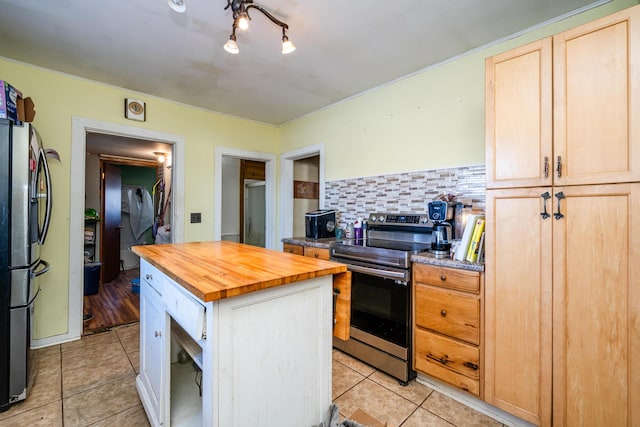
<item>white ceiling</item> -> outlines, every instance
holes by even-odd
[[[281,124],[374,87],[411,74],[434,64],[581,8],[607,1],[578,0],[258,0],[258,4],[289,25],[288,35],[297,47],[296,52],[285,56],[280,53],[281,29],[253,9],[250,30],[237,33],[240,54],[232,56],[221,48],[230,35],[232,22],[230,10],[223,10],[228,0],[185,0],[188,12],[181,14],[172,11],[164,0],[0,0],[0,56],[215,111],[276,125]]]

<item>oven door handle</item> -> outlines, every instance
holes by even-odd
[[[372,275],[384,278],[395,279],[399,279],[405,281],[407,280],[406,276],[406,272],[397,272],[379,269],[361,266],[351,264],[347,264],[348,269],[355,272]]]
[[[347,254],[342,253],[338,255],[334,253],[330,254],[334,257],[337,262],[345,262],[338,259],[341,258],[370,263],[373,261],[369,258],[356,256],[357,255]],[[388,262],[377,260],[376,262],[380,264],[387,265],[393,267],[402,267],[396,263]]]

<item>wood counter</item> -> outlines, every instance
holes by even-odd
[[[202,301],[209,302],[240,295],[247,293],[322,276],[338,274],[347,270],[346,266],[342,264],[294,255],[239,243],[224,241],[135,246],[131,250],[146,260]]]

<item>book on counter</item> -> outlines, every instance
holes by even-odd
[[[479,213],[477,214],[470,214],[467,218],[467,220],[459,246],[456,250],[455,255],[455,259],[459,261],[465,261],[471,242],[476,223],[478,218],[485,219],[484,214]]]
[[[466,256],[466,261],[471,262],[477,262],[479,253],[480,247],[484,242],[483,240],[485,224],[485,216],[481,216],[476,219],[474,228],[468,250]]]

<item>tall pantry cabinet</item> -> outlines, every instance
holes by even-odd
[[[608,425],[625,426],[640,425],[640,202],[640,6],[636,6],[585,25],[487,59],[486,64],[487,178],[485,293],[485,401],[537,425]]]

